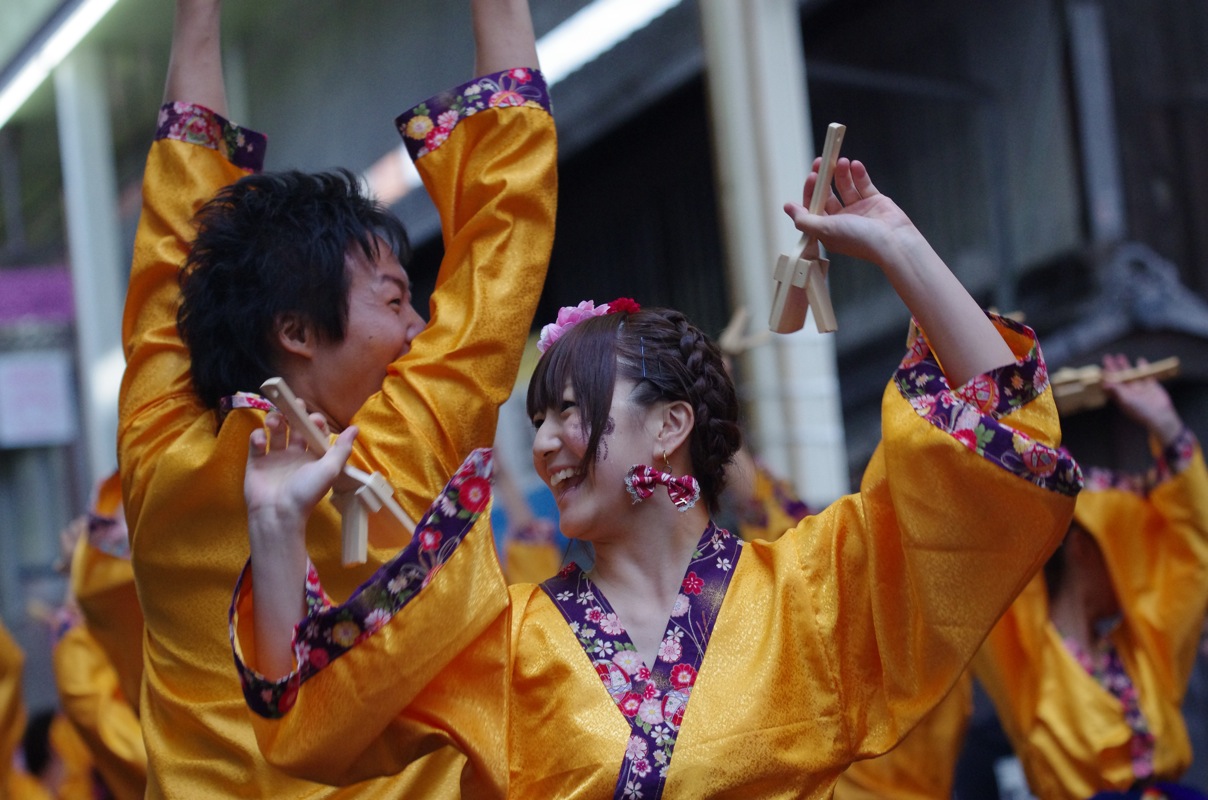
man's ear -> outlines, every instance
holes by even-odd
[[[277,343],[285,353],[307,358],[312,357],[317,338],[311,324],[297,313],[290,312],[278,315],[274,322]]]

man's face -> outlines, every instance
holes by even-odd
[[[369,397],[381,389],[388,366],[410,350],[412,340],[426,325],[413,306],[408,277],[391,249],[379,239],[376,256],[368,259],[358,246],[351,248],[345,262],[350,279],[347,326],[344,339],[339,342],[318,342],[312,363],[314,374],[308,399],[311,409],[322,411],[339,430],[347,426],[356,412]]]

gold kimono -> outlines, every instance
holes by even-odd
[[[973,709],[973,687],[971,674],[966,670],[948,695],[891,751],[875,758],[856,762],[841,775],[835,787],[834,800],[947,800],[952,797],[956,769]]]
[[[209,797],[290,798],[331,795],[331,790],[297,781],[268,766],[257,748],[250,719],[231,674],[231,657],[223,623],[232,585],[249,554],[242,483],[250,431],[263,423],[264,412],[241,407],[224,418],[202,405],[190,387],[190,355],[177,334],[178,272],[188,251],[194,214],[217,190],[259,167],[264,139],[194,105],[166,105],[146,164],[143,205],[123,325],[127,366],[120,399],[119,459],[138,595],[145,617],[145,668],[141,712],[149,758],[148,797]],[[482,77],[413,109],[398,123],[442,222],[445,254],[430,305],[430,323],[352,420],[361,430],[352,460],[361,469],[380,472],[389,480],[403,509],[416,519],[469,451],[493,442],[498,406],[509,396],[542,287],[552,243],[556,199],[556,143],[544,79],[528,69]],[[330,577],[330,591],[345,596],[408,540],[396,527],[371,518],[369,564],[357,569],[340,569],[340,520],[334,510],[326,508],[309,522],[308,549]],[[390,792],[380,784],[339,795],[381,797]]]
[[[687,571],[654,665],[642,665],[606,598],[573,563],[543,585],[504,586],[482,500],[488,454],[468,460],[420,524],[415,541],[342,606],[325,599],[314,569],[307,580],[308,615],[295,630],[296,671],[271,683],[240,662],[246,700],[257,713],[256,734],[268,760],[297,775],[339,783],[396,772],[435,746],[452,745],[468,759],[451,797],[568,798],[644,797],[825,798],[851,761],[885,752],[947,694],[993,623],[1053,549],[1068,525],[1082,475],[1056,444],[1059,429],[1046,374],[1030,330],[1001,322],[1004,337],[1021,360],[953,390],[919,334],[883,396],[884,441],[871,461],[859,493],[841,499],[773,542],[745,543],[710,524]],[[253,586],[246,572],[232,602],[232,635],[238,657],[252,652]]]
[[[1144,482],[1095,470],[1088,473],[1086,490],[1078,497],[1075,519],[1099,544],[1123,617],[1110,638],[1139,697],[1140,710],[1153,743],[1150,762],[1155,780],[1176,780],[1191,763],[1191,749],[1180,707],[1190,678],[1208,599],[1208,475],[1201,450],[1189,430],[1162,453],[1151,480]],[[1137,781],[1130,746],[1134,731],[1127,722],[1122,704],[1080,665],[1049,618],[1048,594],[1042,575],[1029,584],[994,629],[974,661],[975,673],[993,700],[1005,730],[1024,768],[1032,792],[1044,800],[1082,800],[1104,790],[1124,791]]]
[[[75,625],[63,633],[52,651],[55,679],[62,711],[90,752],[95,768],[116,800],[142,800],[146,791],[147,759],[137,707],[142,673],[143,616],[138,604],[129,554],[128,534],[122,509],[118,476],[117,472],[100,483],[88,519],[88,531],[77,542],[71,564],[70,587],[81,616]]]
[[[27,721],[27,713],[24,701],[23,682],[24,653],[0,620],[0,788],[4,789],[7,796],[19,799],[18,788],[28,777],[13,768],[14,755],[21,741]]]

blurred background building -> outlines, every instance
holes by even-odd
[[[797,240],[779,205],[795,197],[828,122],[848,125],[843,153],[866,161],[877,184],[908,212],[980,302],[1020,313],[1039,331],[1053,368],[1094,362],[1107,350],[1152,358],[1180,355],[1184,367],[1171,392],[1202,439],[1208,429],[1208,70],[1208,6],[1191,0],[1022,0],[969,3],[958,0],[530,0],[560,129],[561,195],[553,263],[536,324],[551,319],[560,305],[627,295],[647,305],[672,305],[717,334],[740,304],[761,324],[770,307],[774,258]],[[172,14],[167,0],[2,0],[0,7],[0,612],[29,652],[31,691],[52,703],[47,648],[24,610],[31,598],[58,598],[63,587],[52,569],[61,527],[84,508],[93,482],[114,466],[121,304],[138,211],[141,172],[162,92]],[[442,251],[436,214],[401,154],[392,116],[434,92],[471,77],[473,56],[467,4],[451,0],[231,1],[225,10],[226,67],[233,119],[269,134],[268,169],[347,167],[360,172],[406,221],[419,253],[411,269],[423,309]],[[875,268],[835,257],[829,278],[840,330],[826,337],[807,330],[754,350],[737,365],[752,446],[816,505],[848,490],[879,438],[879,399],[900,354],[908,314]],[[1105,410],[1069,419],[1066,442],[1087,462],[1127,467],[1101,431],[1120,424]],[[500,433],[522,466],[528,447],[522,422]]]

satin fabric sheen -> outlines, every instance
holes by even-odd
[[[966,671],[943,701],[922,719],[900,744],[883,756],[856,762],[841,775],[835,787],[834,800],[945,800],[952,796],[956,768],[973,708],[971,672]]]
[[[1073,512],[1073,498],[1006,472],[923,419],[891,382],[883,401],[884,441],[870,463],[858,494],[843,498],[772,543],[750,542],[737,563],[683,720],[664,789],[668,798],[825,798],[850,762],[888,751],[947,694],[993,623],[1056,546]],[[467,755],[459,790],[440,797],[611,798],[631,731],[558,608],[538,586],[504,586],[485,515],[426,587],[387,623],[302,684],[294,707],[279,719],[256,719],[258,740],[271,762],[314,779],[347,782],[401,770],[424,749],[449,743]],[[1059,434],[1051,392],[1047,391],[1002,421],[1053,445]],[[251,623],[255,590],[246,584],[235,599],[233,632],[238,658],[254,652]]]
[[[1208,600],[1208,476],[1199,446],[1185,470],[1155,487],[1147,497],[1123,490],[1084,491],[1077,500],[1076,518],[1100,546],[1125,617],[1112,637],[1140,697],[1140,706],[1155,738],[1154,768],[1156,779],[1176,780],[1191,763],[1191,749],[1180,706],[1188,684]],[[1128,745],[1131,733],[1119,703],[1076,662],[1049,619],[1048,594],[1042,577],[1036,577],[991,633],[974,663],[978,677],[994,701],[1004,727],[1024,767],[1032,791],[1045,800],[1083,800],[1100,790],[1127,790],[1135,780]]]
[[[189,385],[189,354],[177,336],[178,269],[185,259],[193,214],[216,190],[246,174],[216,150],[162,138],[151,147],[145,174],[144,199],[123,326],[127,367],[120,399],[119,455],[138,595],[146,618],[145,675],[140,709],[150,758],[148,798],[243,797],[396,797],[429,785],[428,763],[439,763],[442,777],[463,757],[450,747],[430,754],[410,775],[338,792],[291,778],[264,763],[231,664],[224,620],[232,584],[249,555],[242,485],[249,433],[263,423],[262,411],[234,411],[219,428],[215,413],[200,404]],[[430,324],[408,354],[392,365],[383,388],[352,419],[362,430],[351,463],[384,474],[402,507],[416,519],[466,453],[493,440],[498,406],[510,393],[544,278],[552,242],[556,189],[556,147],[552,118],[540,107],[487,110],[461,122],[442,146],[416,163],[441,217],[445,254],[430,307]],[[340,518],[326,502],[308,526],[308,547],[316,563],[324,566],[332,594],[344,597],[407,540],[406,533],[375,515],[371,518],[369,563],[360,568],[340,568]]]

